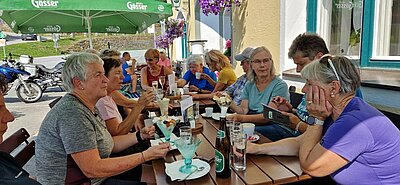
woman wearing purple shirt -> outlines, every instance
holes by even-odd
[[[360,85],[360,76],[355,64],[345,57],[325,55],[319,60],[313,62],[305,67],[301,72],[302,77],[308,80],[302,90],[306,93],[307,107],[310,117],[306,120],[310,125],[304,134],[296,138],[290,138],[271,143],[259,145],[250,143],[247,152],[257,154],[280,155],[298,155],[301,167],[304,172],[314,176],[323,176],[330,175],[339,184],[400,184],[400,132],[391,121],[376,109],[361,99],[354,96],[356,90]]]

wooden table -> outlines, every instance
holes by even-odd
[[[177,149],[169,152],[165,159],[159,159],[152,162],[157,184],[188,184],[192,185],[203,184],[224,184],[228,185],[243,184],[253,185],[257,184],[281,184],[301,181],[312,178],[308,175],[303,173],[300,167],[299,161],[297,157],[284,157],[261,155],[247,155],[247,169],[243,172],[237,172],[232,169],[231,177],[226,179],[216,178],[215,163],[211,163],[211,169],[209,174],[197,179],[181,182],[176,181],[172,182],[165,172],[165,162],[171,162],[182,159],[182,157]],[[203,131],[196,136],[203,140],[196,152],[196,156],[203,156],[207,158],[211,158],[215,157],[214,150],[217,129],[219,128],[219,122],[211,119],[205,119],[201,118],[197,120],[203,124]],[[258,142],[259,143],[271,142],[268,138],[261,136]]]
[[[202,99],[204,100],[194,100],[199,102],[199,105],[201,110],[205,108],[206,107],[212,107],[217,106],[216,102],[212,100],[206,99]],[[159,107],[157,106],[147,106],[144,108],[148,111],[159,111]],[[174,110],[180,110],[180,103],[173,103],[172,105]]]

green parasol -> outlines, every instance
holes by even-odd
[[[155,0],[95,0],[97,1],[88,0],[84,1],[80,0],[0,0],[0,18],[7,23],[14,32],[29,33],[59,33],[86,32],[89,34],[90,46],[92,49],[91,32],[102,33],[135,33],[143,31],[149,26],[172,15],[172,6],[170,4]]]

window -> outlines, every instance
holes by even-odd
[[[388,59],[392,59],[399,58],[393,56],[400,56],[400,0],[376,0],[375,3],[375,12],[374,27],[373,44],[372,59],[381,59],[383,60]]]
[[[336,54],[351,56],[354,58],[358,58],[360,52],[361,30],[363,2],[362,0],[323,0],[318,2],[317,15],[317,33],[321,35],[326,41],[328,47],[331,53]]]
[[[400,68],[400,0],[311,0],[307,0],[307,31],[315,32],[325,39],[328,47],[333,54],[339,54],[348,56],[352,59],[359,61],[361,67],[398,68]]]

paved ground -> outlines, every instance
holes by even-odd
[[[36,134],[44,117],[49,110],[48,104],[53,100],[58,97],[62,96],[66,93],[60,91],[60,88],[50,88],[45,91],[41,99],[37,102],[28,104],[20,101],[16,95],[14,86],[10,91],[5,97],[5,101],[8,108],[14,115],[16,117],[15,121],[9,124],[9,128],[5,135],[5,138],[12,134],[17,130],[22,127],[26,128],[31,135]],[[55,56],[53,57],[46,57],[34,59],[34,63],[44,64],[47,67],[52,67],[61,61],[61,56]]]

